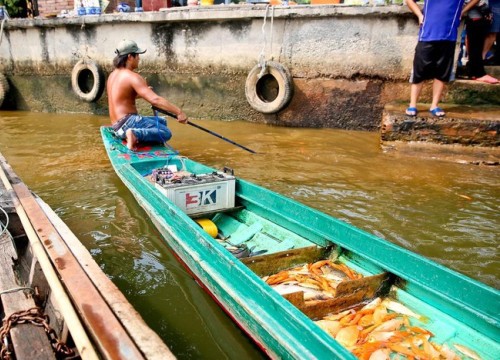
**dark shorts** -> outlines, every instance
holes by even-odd
[[[452,76],[456,43],[453,41],[434,41],[424,42],[420,41],[416,46],[413,64],[413,69],[410,82],[415,84],[420,83],[425,80],[437,79],[445,82],[449,82]]]

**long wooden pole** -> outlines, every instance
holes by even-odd
[[[234,141],[223,136],[217,133],[205,128],[190,121],[188,121],[187,124],[197,128],[208,133],[221,139],[232,144],[241,148],[251,153],[256,153],[255,151],[235,142]],[[155,116],[158,116],[156,112],[159,112],[177,119],[176,115],[166,111],[153,106],[152,108],[155,113]]]
[[[60,305],[66,323],[81,357],[85,360],[98,360],[99,358],[84,328],[81,323],[79,318],[50,261],[39,238],[33,228],[29,219],[17,196],[14,196],[15,192],[8,179],[0,162],[0,177],[7,191],[11,192],[16,211],[20,219],[30,243],[32,249],[57,300]]]

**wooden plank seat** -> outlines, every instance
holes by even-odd
[[[384,272],[379,274],[367,275],[358,279],[346,279],[335,285],[335,293],[334,297],[330,299],[314,300],[306,300],[304,296],[304,291],[291,291],[280,294],[311,319],[320,319],[326,315],[331,313],[335,313],[360,306],[377,297],[387,295],[395,279],[391,274]],[[242,261],[259,276],[264,276],[277,273],[281,271],[308,263],[313,263],[325,259],[330,259],[334,261],[341,256],[336,247],[324,247],[310,246],[307,247],[268,254],[242,259]]]
[[[377,297],[381,297],[388,294],[391,283],[390,274],[385,273],[367,277],[359,279],[341,282],[337,287],[335,298],[324,300],[304,301],[304,292],[295,292],[282,295],[290,302],[310,318],[315,320],[320,319],[329,314],[336,313],[363,305],[369,301]]]

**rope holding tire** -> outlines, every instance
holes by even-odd
[[[72,88],[75,94],[82,100],[89,102],[95,102],[99,100],[103,93],[105,85],[105,78],[101,68],[95,61],[81,59],[73,68],[71,76]]]
[[[3,73],[0,73],[0,105],[1,107],[5,98],[5,97],[9,90],[9,85],[7,79]]]
[[[288,69],[283,65],[277,62],[268,61],[264,63],[264,68],[259,64],[254,67],[247,76],[245,87],[245,92],[247,100],[251,107],[260,112],[266,114],[271,114],[276,113],[283,109],[289,102],[293,95],[293,84],[291,75]]]

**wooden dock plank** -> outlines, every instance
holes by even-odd
[[[42,199],[37,198],[37,201],[42,209],[59,233],[61,237],[71,250],[75,257],[89,277],[99,290],[100,293],[110,307],[117,315],[123,325],[137,344],[148,360],[161,360],[176,359],[170,350],[156,333],[152,330],[147,325],[121,292],[111,280],[106,276],[87,250],[75,235],[68,227]]]
[[[95,360],[107,357],[102,354],[98,355],[94,345],[90,340],[81,320],[75,309],[75,308],[54,267],[46,252],[44,247],[39,237],[35,231],[25,210],[21,204],[13,188],[13,185],[22,183],[3,156],[0,153],[0,179],[4,187],[10,192],[13,203],[23,229],[23,234],[28,241],[24,244],[33,254],[37,259],[41,266],[45,277],[50,284],[51,291],[50,297],[53,299],[57,298],[59,313],[63,314],[64,320],[82,360]],[[18,238],[15,237],[17,245]],[[66,338],[63,333],[63,338]]]
[[[28,324],[20,324],[13,326],[10,332],[12,342],[17,360],[48,359],[54,359],[55,357],[49,340],[43,328]],[[4,291],[17,288],[24,285],[17,282],[14,270],[15,261],[17,257],[12,238],[8,232],[4,232],[0,237],[0,291]],[[15,312],[28,310],[36,306],[32,298],[26,296],[23,291],[17,291],[0,295],[5,316],[4,320]]]
[[[26,185],[17,178],[9,166],[4,166],[15,193],[52,262],[64,283],[69,294],[80,315],[88,328],[101,353],[108,359],[144,359],[143,354],[139,351],[134,343],[94,286],[43,211]]]

